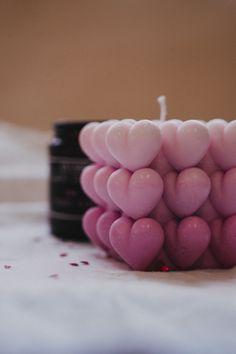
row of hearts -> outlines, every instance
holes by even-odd
[[[236,215],[229,217],[224,221],[220,219],[215,220],[208,225],[205,221],[198,217],[194,216],[185,218],[179,223],[173,220],[168,222],[164,228],[157,222],[150,218],[143,218],[135,221],[114,211],[105,211],[100,207],[95,207],[88,210],[83,217],[83,227],[91,242],[104,250],[113,257],[125,261],[133,270],[142,270],[155,269],[155,264],[163,264],[167,265],[172,269],[198,269],[221,268],[229,268],[236,265]]]
[[[142,120],[138,122],[130,119],[120,121],[110,120],[99,123],[93,122],[86,125],[81,131],[79,137],[79,142],[83,150],[91,160],[101,165],[109,165],[115,167],[124,167],[132,171],[149,166],[159,153],[163,154],[172,167],[178,170],[195,166],[204,158],[208,152],[213,160],[221,169],[226,170],[230,168],[236,167],[236,120],[228,123],[221,119],[216,119],[206,123],[201,121],[193,120],[182,122],[178,120],[173,120],[167,121],[161,124],[157,121]]]
[[[184,217],[199,212],[201,217],[208,221],[221,215],[227,217],[236,213],[236,168],[232,168],[225,173],[219,171],[215,173],[209,178],[205,172],[198,168],[190,168],[178,173],[173,171],[167,174],[164,179],[155,171],[149,168],[143,168],[132,173],[128,170],[122,168],[118,169],[108,166],[101,167],[96,164],[92,164],[83,169],[80,180],[82,188],[89,197],[97,204],[111,210],[120,210],[134,219],[147,216],[153,212],[163,218]],[[158,220],[162,223],[166,220]]]

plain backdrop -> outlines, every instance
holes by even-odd
[[[209,119],[215,117],[236,118],[235,100],[236,84],[236,0],[230,0],[39,0],[0,0],[0,119],[42,129],[49,129],[53,121],[59,118],[96,120],[116,117],[155,118],[159,117],[159,109],[155,98],[162,93],[168,96],[168,117]]]

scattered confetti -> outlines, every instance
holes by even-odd
[[[87,261],[81,261],[79,262],[85,265],[89,265],[90,263]]]
[[[66,257],[68,255],[65,251],[64,253],[62,253],[61,252],[60,257]]]
[[[4,265],[5,270],[6,269],[10,269],[11,267],[11,265]]]
[[[70,263],[69,264],[69,265],[78,267],[80,265],[78,263],[72,262]]]
[[[163,272],[169,272],[170,270],[170,268],[166,265],[162,265],[164,266],[161,266],[160,270]]]
[[[49,275],[50,278],[55,278],[56,280],[59,276],[60,275],[56,273],[54,274]]]

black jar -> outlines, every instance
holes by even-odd
[[[50,184],[49,188],[50,200],[50,226],[52,234],[66,240],[75,240],[82,241],[87,240],[82,228],[82,216],[87,209],[93,205],[83,191],[80,185],[80,176],[83,168],[91,163],[79,146],[78,137],[80,131],[87,122],[75,122],[59,122],[54,125],[54,136],[49,148],[50,156]]]

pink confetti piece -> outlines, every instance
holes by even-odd
[[[59,274],[55,273],[48,276],[51,278],[57,279],[59,276]]]
[[[170,270],[170,268],[166,265],[164,265],[159,269],[163,272],[169,272]]]
[[[70,264],[69,262],[69,265],[77,267],[79,266],[79,264],[75,262],[71,262]]]
[[[85,265],[89,265],[91,264],[87,261],[80,261],[80,263]]]
[[[63,253],[62,254],[61,252],[60,257],[67,257],[69,255],[65,252]]]
[[[10,265],[4,265],[4,268],[7,269],[11,269],[12,266]]]

